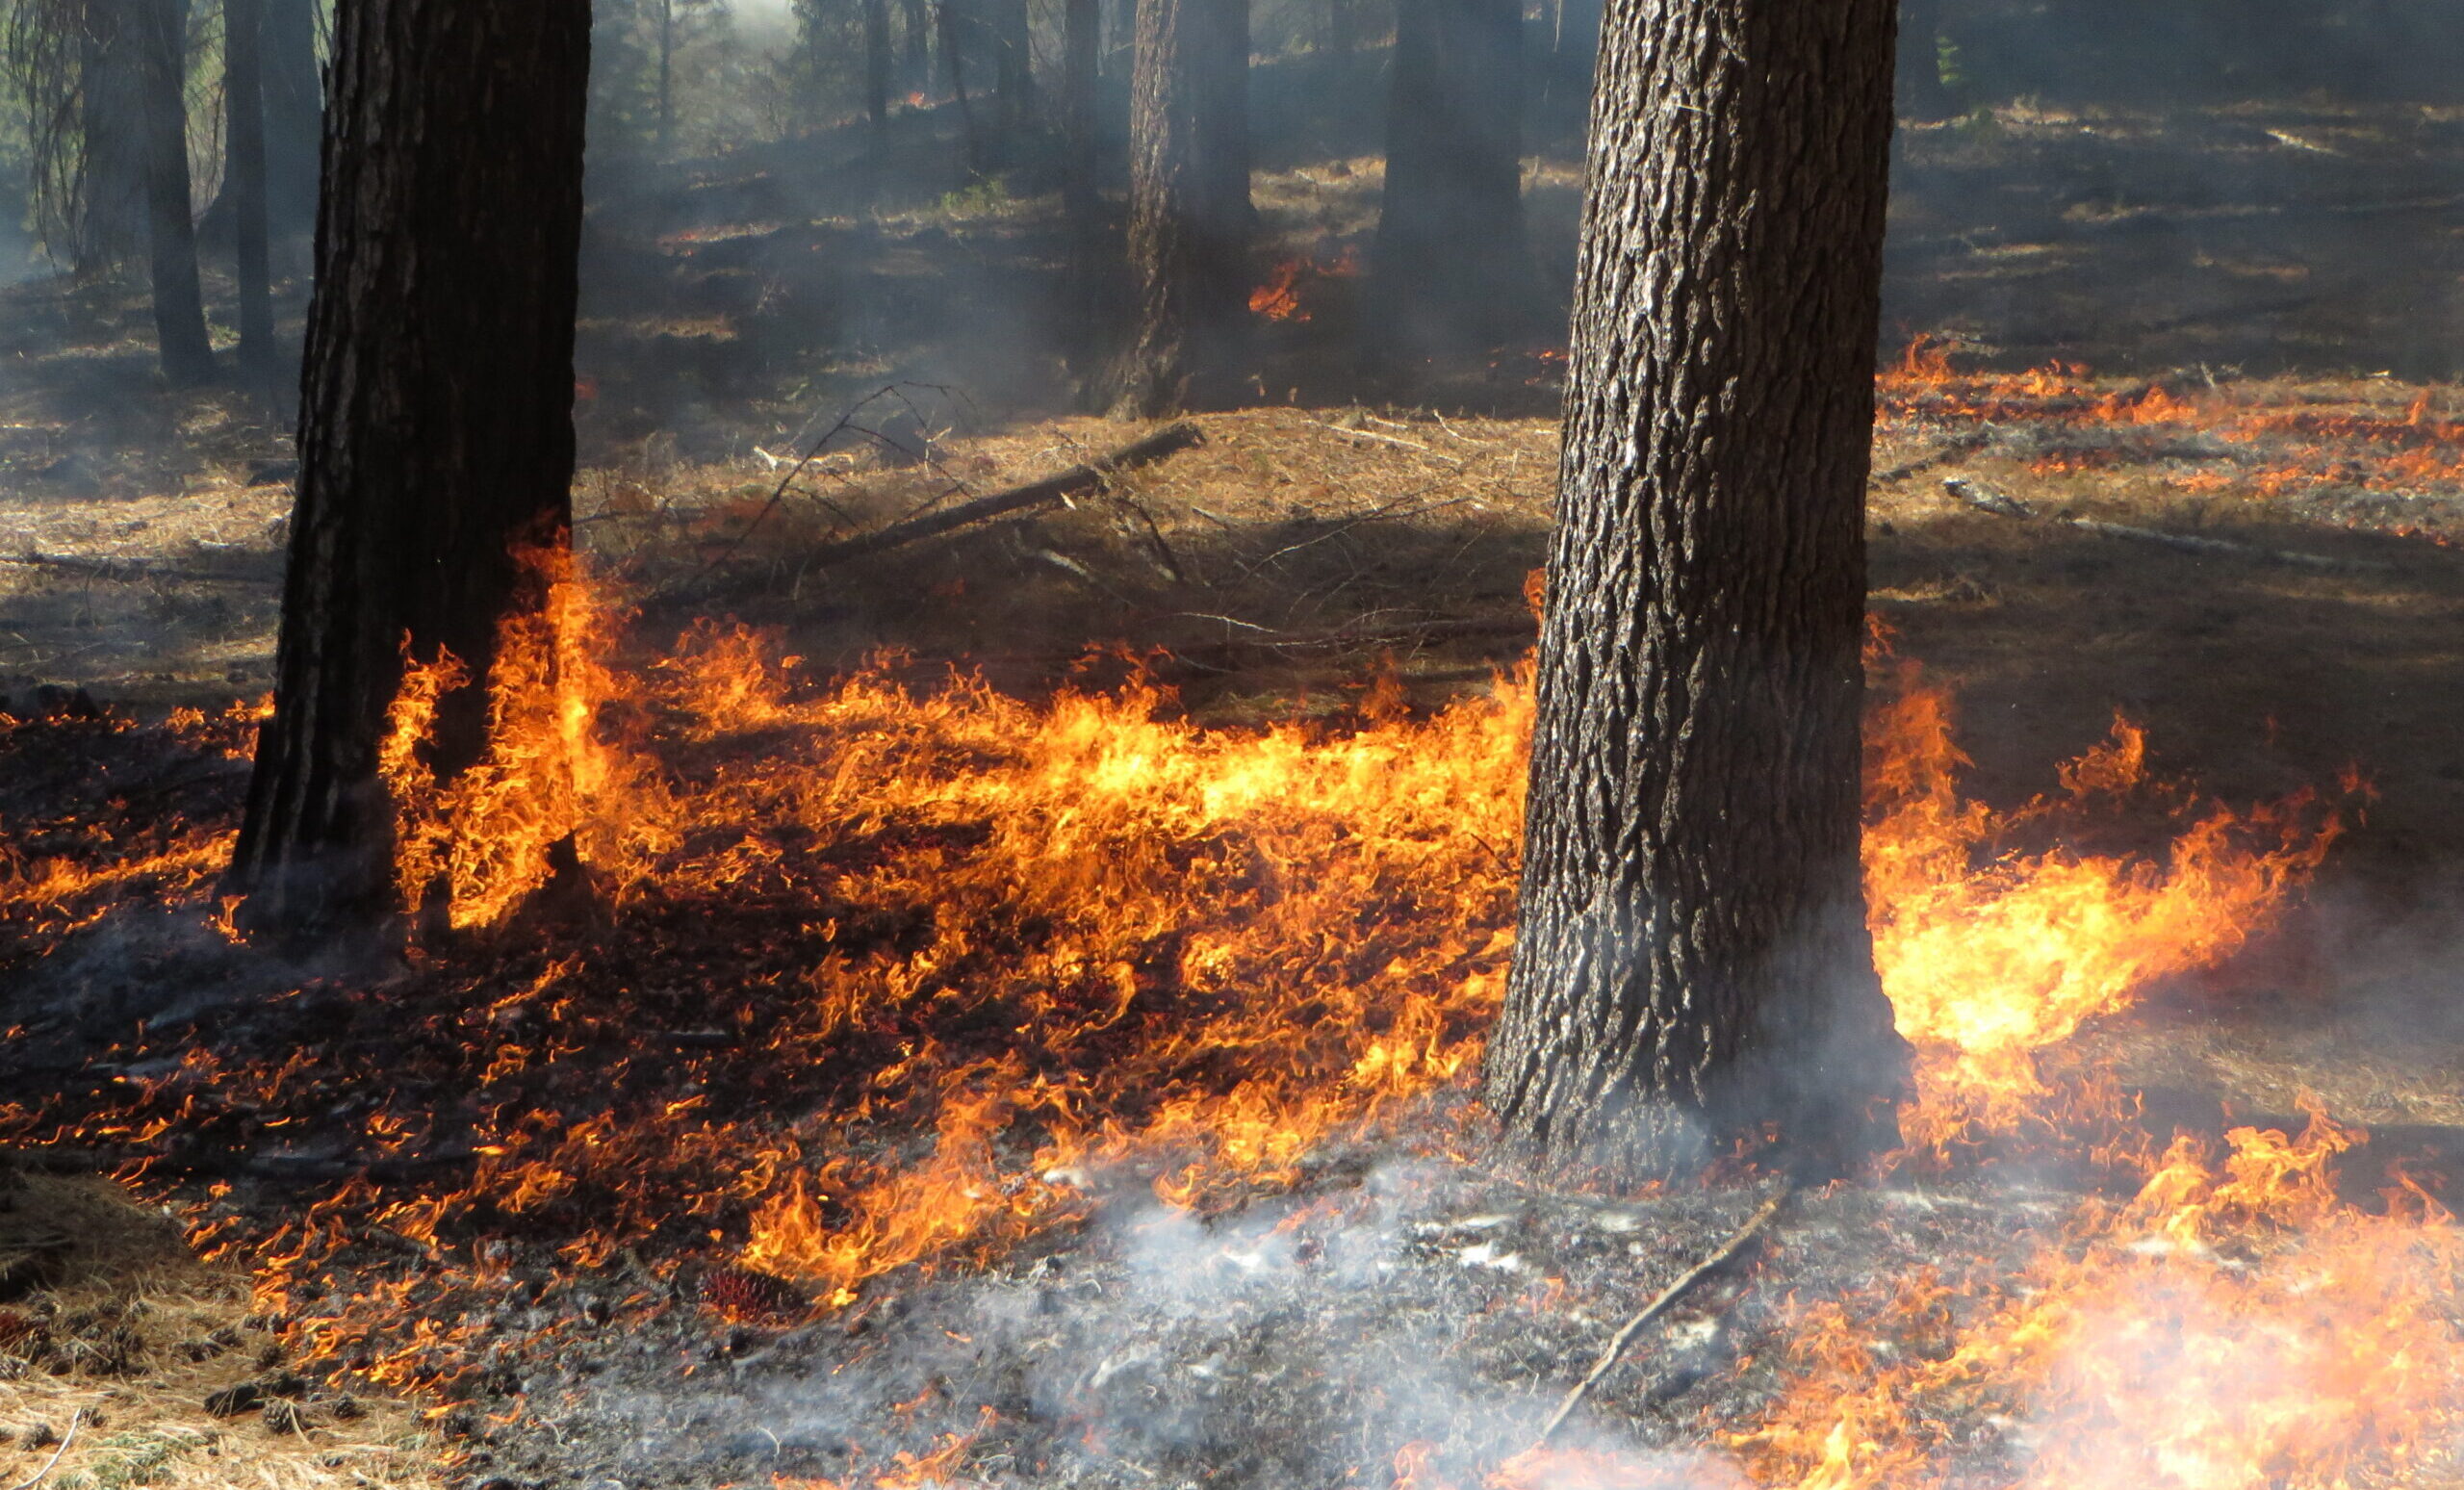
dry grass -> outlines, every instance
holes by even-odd
[[[58,1261],[41,1290],[0,1307],[0,1318],[40,1327],[0,1349],[0,1483],[16,1484],[49,1461],[73,1421],[84,1420],[45,1483],[49,1490],[117,1490],[137,1486],[246,1487],[250,1490],[412,1490],[436,1483],[436,1456],[411,1406],[362,1400],[346,1405],[310,1388],[296,1405],[296,1430],[276,1431],[282,1411],[217,1418],[204,1405],[210,1394],[280,1373],[276,1338],[250,1315],[247,1277],[200,1263],[184,1245],[179,1225],[167,1212],[140,1205],[110,1180],[32,1175],[12,1195],[0,1195],[0,1259],[37,1246]]]

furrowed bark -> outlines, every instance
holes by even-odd
[[[303,376],[299,491],[293,520],[273,718],[263,731],[232,876],[250,927],[295,936],[350,938],[381,926],[391,911],[392,813],[377,775],[378,752],[406,653],[424,663],[448,651],[470,667],[475,685],[447,695],[427,763],[449,777],[485,749],[484,686],[504,615],[536,600],[536,577],[516,558],[517,546],[564,541],[573,464],[574,326],[590,13],[588,0],[356,0],[338,14],[318,268]]]
[[[1614,0],[1607,12],[1573,325],[1559,510],[1542,637],[1517,954],[1486,1069],[1487,1096],[1508,1134],[1554,1159],[1650,1171],[1683,1166],[1777,1122],[1811,1160],[1842,1160],[1878,1133],[1904,1057],[1874,970],[1859,876],[1861,654],[1864,599],[1863,488],[1868,467],[1892,81],[1892,0]]]

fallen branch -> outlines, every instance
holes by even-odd
[[[1540,1434],[1536,1444],[1545,1446],[1592,1388],[1611,1370],[1634,1337],[1696,1286],[1727,1267],[1756,1243],[1793,1193],[1785,1185],[1767,1199],[1739,1229],[1707,1257],[1672,1282],[1616,1332],[1587,1375],[1569,1392]]]
[[[1149,465],[1204,443],[1204,433],[1194,423],[1171,424],[1116,451],[1044,478],[855,537],[821,546],[804,556],[811,566],[827,566],[890,550],[1024,508],[1057,501],[1096,488],[1113,475]]]
[[[1948,477],[1942,483],[1946,492],[1979,511],[2020,520],[2042,519],[2083,531],[2155,545],[2195,554],[2227,556],[2324,570],[2376,572],[2392,567],[2379,562],[2269,548],[2248,543],[2040,511],[2020,500],[1964,477]]]

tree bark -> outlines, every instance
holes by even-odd
[[[1136,290],[1126,343],[1115,363],[1113,406],[1119,417],[1151,418],[1226,398],[1236,385],[1245,339],[1247,259],[1253,215],[1248,193],[1247,0],[1139,0],[1131,104],[1131,177],[1128,256]]]
[[[378,751],[406,656],[424,664],[448,652],[468,666],[474,685],[446,694],[426,764],[448,779],[485,750],[485,687],[503,617],[538,601],[538,580],[515,550],[566,541],[574,463],[574,342],[590,29],[590,0],[354,0],[341,9],[335,39],[325,188],[303,380],[299,490],[293,520],[273,717],[263,731],[232,876],[250,926],[294,937],[350,938],[382,927],[391,912],[392,814],[378,773]]]
[[[1399,0],[1388,116],[1386,176],[1373,263],[1372,351],[1404,358],[1493,347],[1527,333],[1537,321],[1536,269],[1527,250],[1521,195],[1523,21],[1521,0]]]
[[[286,238],[312,232],[316,224],[323,103],[322,80],[317,59],[316,0],[259,0],[263,103],[268,207],[271,232]]]
[[[192,207],[186,128],[186,0],[134,0],[143,91],[141,125],[144,132],[145,188],[152,304],[160,363],[164,375],[176,386],[191,386],[210,380],[218,371],[204,316]]]
[[[244,380],[265,389],[278,373],[271,305],[265,118],[261,51],[262,0],[224,0],[225,45],[226,174],[233,214],[240,331],[237,358]]]
[[[945,82],[960,112],[962,142],[968,167],[979,170],[986,162],[985,143],[969,98],[964,76],[964,36],[968,18],[961,8],[965,0],[934,0],[937,38]]]
[[[1864,596],[1862,493],[1868,467],[1891,104],[1892,0],[1614,0],[1604,41],[1574,314],[1559,509],[1542,637],[1517,952],[1485,1072],[1488,1099],[1509,1135],[1554,1158],[1654,1171],[1685,1165],[1773,1121],[1814,1161],[1840,1160],[1877,1134],[1904,1057],[1874,970],[1860,881],[1860,659]]]

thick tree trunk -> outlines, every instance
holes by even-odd
[[[893,61],[890,32],[890,18],[887,0],[862,0],[861,14],[865,58],[864,85],[866,109],[869,121],[877,132],[886,127]]]
[[[1246,0],[1140,0],[1131,104],[1131,180],[1128,258],[1136,288],[1126,344],[1115,362],[1114,411],[1123,417],[1150,418],[1227,398],[1235,387],[1245,341],[1248,246],[1253,218],[1248,190]]]
[[[233,214],[240,332],[238,358],[244,379],[262,390],[279,373],[270,295],[268,188],[261,54],[262,0],[224,0],[227,191]]]
[[[162,372],[175,385],[192,385],[212,379],[217,368],[204,317],[186,135],[186,0],[134,0],[141,63],[148,246],[153,312]]]
[[[81,192],[73,251],[74,268],[82,274],[96,273],[130,257],[143,236],[146,218],[145,90],[140,30],[129,0],[86,0],[80,44]]]
[[[1372,351],[1403,358],[1492,347],[1528,332],[1537,321],[1536,271],[1526,243],[1520,182],[1523,47],[1521,0],[1399,0],[1388,117],[1386,176],[1373,267]]]
[[[268,207],[272,233],[286,237],[309,233],[315,228],[318,202],[320,153],[322,126],[322,82],[317,59],[316,0],[259,0]]]
[[[446,694],[428,763],[444,778],[469,766],[485,749],[484,694],[501,619],[538,597],[516,547],[565,541],[573,463],[574,342],[590,25],[590,0],[354,0],[341,9],[335,42],[325,190],[303,380],[299,493],[294,514],[272,721],[264,729],[232,876],[251,926],[295,936],[338,936],[380,926],[391,911],[392,812],[378,776],[378,750],[406,657],[425,663],[448,652],[467,665],[475,685]]]
[[[1861,648],[1864,601],[1863,490],[1868,465],[1891,102],[1892,0],[1614,0],[1603,49],[1574,316],[1559,509],[1543,632],[1516,959],[1486,1070],[1487,1096],[1508,1133],[1557,1158],[1649,1169],[1682,1164],[1774,1121],[1817,1160],[1874,1137],[1903,1059],[1872,963],[1859,873]]]

